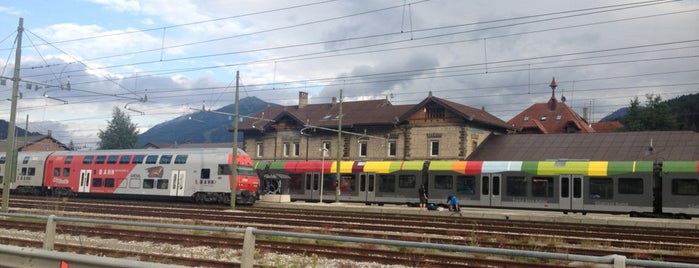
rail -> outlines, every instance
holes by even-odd
[[[686,267],[699,268],[699,264],[654,261],[635,259],[629,259],[622,255],[596,256],[531,251],[470,246],[368,238],[302,233],[256,229],[252,227],[242,228],[171,224],[106,220],[66,217],[50,215],[49,216],[0,212],[0,216],[12,218],[29,218],[46,220],[46,231],[43,243],[43,249],[29,249],[0,245],[0,256],[3,261],[3,266],[16,267],[23,267],[30,261],[43,263],[38,267],[61,267],[61,262],[70,263],[70,268],[91,267],[185,267],[183,266],[161,264],[94,256],[82,255],[53,251],[57,221],[142,227],[195,230],[234,233],[244,234],[244,239],[241,259],[241,268],[254,267],[255,238],[257,235],[276,236],[363,243],[453,251],[498,255],[564,260],[603,264],[611,264],[615,268],[621,268],[627,265],[633,266],[666,268],[675,267]]]

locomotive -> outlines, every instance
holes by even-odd
[[[255,169],[260,173],[276,173],[290,176],[289,191],[292,200],[318,201],[322,190],[327,202],[336,195],[336,187],[339,183],[340,192],[338,199],[343,202],[355,202],[369,204],[414,204],[418,199],[418,187],[425,184],[431,202],[455,195],[460,201],[461,206],[522,209],[549,210],[578,213],[598,212],[611,213],[628,213],[632,216],[642,216],[688,218],[692,215],[699,215],[699,161],[597,161],[560,159],[540,161],[340,161],[340,180],[336,177],[337,161],[260,161],[255,163]]]
[[[59,151],[19,152],[17,156],[17,174],[10,186],[11,193],[34,195],[75,196],[111,196],[145,198],[189,199],[201,203],[213,203],[230,204],[232,148],[174,148],[172,149],[139,149],[84,151]],[[237,169],[235,201],[238,204],[254,204],[258,198],[259,180],[253,168],[250,156],[238,148],[237,157]],[[5,153],[0,153],[0,174],[4,174],[5,162]]]

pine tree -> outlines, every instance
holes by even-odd
[[[630,103],[629,111],[625,117],[621,120],[624,125],[624,131],[648,131],[659,130],[663,131],[679,129],[676,116],[672,113],[668,104],[664,102],[661,102],[661,97],[653,94],[646,94],[646,106],[641,106],[637,96]]]
[[[100,130],[98,135],[100,139],[98,149],[129,149],[133,148],[137,141],[139,133],[136,125],[131,122],[130,116],[121,111],[118,107],[114,107],[113,112],[113,117],[111,121],[108,121],[108,125],[106,130]]]

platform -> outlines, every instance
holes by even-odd
[[[460,217],[478,219],[493,219],[527,221],[550,222],[619,226],[699,230],[699,219],[669,219],[651,218],[631,217],[627,214],[588,213],[584,215],[579,213],[566,213],[555,211],[522,210],[487,208],[481,208],[461,207],[461,211],[456,213],[446,210],[429,210],[403,205],[388,205],[380,206],[374,205],[370,206],[359,203],[322,203],[297,201],[284,203],[272,202],[258,202],[254,206],[296,209],[309,209],[373,213],[384,214],[419,215],[443,217]]]

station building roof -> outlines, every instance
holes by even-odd
[[[542,135],[538,134],[512,134],[492,136],[473,153],[469,156],[468,160],[497,161],[534,161],[560,159],[580,159],[598,161],[699,161],[699,133],[692,131],[644,131],[640,132],[581,133],[553,134]]]

